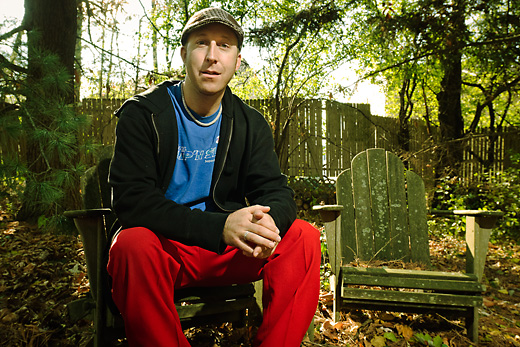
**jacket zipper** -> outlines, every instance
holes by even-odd
[[[222,210],[226,212],[234,212],[234,210],[231,210],[223,208],[218,202],[215,195],[216,189],[218,184],[225,165],[229,149],[233,131],[233,126],[234,120],[232,117],[231,122],[229,135],[228,137],[225,150],[222,164],[220,168],[219,167],[219,172],[216,180],[215,183],[213,191],[213,200],[218,207]]]
[[[160,141],[159,134],[155,121],[155,114],[153,113],[151,113],[151,119],[157,139],[157,150],[156,148],[157,155],[159,155],[160,149]]]

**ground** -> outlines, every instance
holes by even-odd
[[[79,297],[87,295],[89,289],[82,246],[77,236],[45,233],[33,225],[16,221],[9,215],[0,212],[0,344],[7,346],[86,346],[91,343],[93,327],[89,320],[85,319],[73,323],[68,316],[66,305]],[[420,315],[365,311],[353,312],[343,312],[339,323],[331,320],[331,295],[324,284],[315,318],[316,327],[313,342],[305,340],[301,346],[358,346],[362,347],[399,346],[471,346],[470,341],[466,339],[463,321],[450,320],[442,316]],[[520,346],[520,245],[508,244],[491,244],[486,263],[484,304],[481,310],[479,342],[481,346]],[[193,346],[248,346],[255,328],[234,328],[228,324],[190,329],[185,332]],[[443,237],[432,239],[430,243],[432,262],[437,269],[449,271],[461,270],[464,265],[464,243],[457,238]]]

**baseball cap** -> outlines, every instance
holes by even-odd
[[[238,48],[241,49],[243,41],[244,33],[241,27],[231,14],[224,10],[219,8],[206,8],[195,13],[187,22],[182,32],[181,41],[182,45],[185,45],[188,37],[193,31],[206,25],[214,23],[219,23],[225,25],[234,31],[238,40]]]

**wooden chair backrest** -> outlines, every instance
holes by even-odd
[[[421,177],[405,168],[403,162],[395,155],[382,149],[370,149],[360,153],[353,158],[351,168],[344,171],[339,175],[337,182],[337,203],[344,206],[341,216],[341,230],[342,264],[345,265],[356,259],[361,261],[380,260],[398,260],[419,262],[430,266],[425,188]]]
[[[84,209],[111,208],[111,188],[108,182],[109,168],[113,152],[113,146],[107,146],[102,149],[98,155],[96,166],[89,168],[82,177],[81,188]],[[110,228],[116,219],[114,212],[105,216],[105,222],[106,228]]]

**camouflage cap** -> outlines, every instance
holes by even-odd
[[[182,32],[181,41],[182,45],[186,44],[189,34],[195,30],[209,24],[218,23],[225,25],[232,29],[236,35],[238,40],[238,48],[241,49],[243,41],[244,33],[241,27],[231,14],[224,10],[219,8],[206,8],[195,13],[187,22]]]

